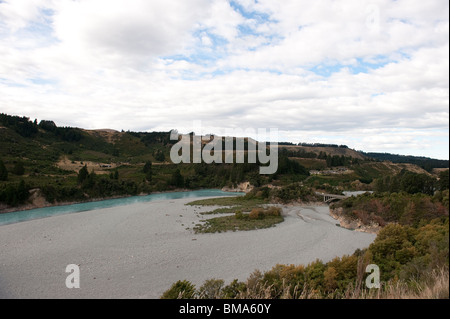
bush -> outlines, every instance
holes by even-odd
[[[22,179],[19,184],[10,184],[5,187],[0,189],[0,202],[4,203],[10,206],[17,206],[24,203],[29,197],[29,188]]]
[[[249,217],[251,219],[263,219],[266,217],[276,217],[281,216],[281,209],[277,207],[270,207],[267,209],[259,208],[255,208],[250,212]]]
[[[277,207],[269,207],[266,211],[266,213],[265,211],[266,216],[281,216],[281,209]]]
[[[222,298],[225,299],[234,299],[238,298],[239,294],[241,293],[247,288],[245,283],[241,282],[240,282],[236,279],[235,279],[228,285],[222,289]]]
[[[171,288],[162,294],[161,299],[193,299],[196,293],[195,285],[194,285],[190,282],[186,280],[181,281],[179,280],[171,286]]]
[[[249,214],[249,218],[252,219],[263,219],[265,217],[264,210],[261,208],[254,208]]]
[[[202,299],[221,299],[223,294],[222,293],[222,289],[224,285],[224,280],[212,279],[208,279],[210,280],[206,280],[199,290],[199,298]]]
[[[241,220],[246,218],[247,216],[243,214],[241,210],[237,210],[235,213],[235,218]]]
[[[19,161],[14,165],[14,167],[12,171],[13,174],[20,176],[24,175],[25,171],[24,165],[23,162]]]

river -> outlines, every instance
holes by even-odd
[[[68,205],[54,206],[29,210],[0,214],[0,226],[29,220],[64,214],[95,210],[99,209],[143,203],[162,200],[168,200],[188,198],[210,197],[229,196],[238,196],[244,193],[236,193],[226,192],[216,189],[207,189],[205,190],[201,190],[178,192],[157,193],[144,196],[137,196],[113,199],[80,203]]]

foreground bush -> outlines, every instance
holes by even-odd
[[[196,293],[196,289],[194,285],[188,281],[186,280],[182,280],[184,281],[178,281],[172,285],[170,289],[165,292],[164,293],[161,297],[161,299],[192,299],[194,298]]]

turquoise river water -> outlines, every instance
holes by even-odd
[[[43,208],[8,213],[0,214],[0,225],[2,225],[14,223],[57,215],[80,212],[133,204],[138,203],[142,203],[154,201],[179,199],[188,198],[213,197],[228,196],[235,196],[242,195],[242,193],[235,193],[225,192],[215,189],[208,189],[206,190],[201,190],[181,192],[160,193],[143,196],[137,196],[89,202],[68,205],[47,207]]]

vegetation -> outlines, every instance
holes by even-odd
[[[197,224],[193,230],[197,233],[208,233],[249,230],[259,229],[271,227],[283,221],[284,219],[281,214],[281,209],[277,207],[262,207],[268,202],[263,199],[247,194],[246,196],[215,198],[194,201],[187,204],[193,206],[223,206],[210,212],[202,213],[203,215],[218,214],[232,214],[232,215],[206,219],[203,224]]]
[[[385,153],[376,153],[372,152],[370,153],[366,153],[362,152],[362,154],[379,161],[390,161],[394,163],[408,163],[417,165],[431,172],[433,168],[449,168],[449,160],[442,160],[427,158],[428,157],[408,156],[400,155]]]
[[[343,216],[354,220],[359,219],[364,225],[368,225],[374,222],[383,226],[389,223],[395,222],[404,225],[418,225],[424,222],[428,222],[436,218],[448,217],[449,210],[448,205],[449,192],[447,191],[439,192],[434,196],[424,194],[392,193],[382,193],[366,194],[355,197],[348,198],[337,203],[332,206],[332,209],[341,208]]]
[[[228,164],[171,164],[169,154],[173,143],[168,132],[100,132],[68,127],[59,127],[51,120],[33,121],[26,117],[0,114],[0,204],[2,209],[26,204],[34,191],[39,189],[47,201],[53,203],[132,195],[185,188],[189,189],[234,187],[243,182],[248,182],[256,188],[245,196],[194,202],[190,205],[217,205],[222,206],[208,213],[228,213],[229,215],[209,219],[202,225],[197,225],[196,230],[208,232],[252,229],[272,226],[284,220],[280,212],[267,204],[298,202],[312,202],[318,200],[315,191],[339,194],[344,190],[371,190],[375,193],[349,198],[334,204],[333,208],[340,209],[345,217],[359,220],[364,224],[377,223],[383,227],[372,244],[366,249],[326,262],[316,261],[308,265],[277,265],[265,273],[255,271],[245,283],[235,280],[227,286],[221,279],[211,279],[198,289],[187,281],[178,281],[163,297],[168,298],[375,298],[386,296],[425,296],[448,297],[449,197],[449,170],[437,172],[433,168],[448,168],[448,161],[418,157],[356,152],[344,145],[299,143],[299,147],[290,143],[280,143],[278,172],[265,176],[259,174],[260,163]],[[376,263],[381,269],[383,287],[375,292],[363,288],[364,266],[370,263]],[[319,174],[311,175],[309,170],[318,170]],[[301,149],[301,145],[317,149]],[[244,139],[246,148],[251,141]],[[63,160],[73,165],[62,165]]]
[[[366,224],[375,222],[383,226],[373,243],[367,248],[362,250],[358,249],[354,254],[335,258],[327,263],[317,260],[307,265],[276,265],[269,271],[263,273],[256,269],[245,282],[234,281],[227,286],[219,279],[204,282],[206,286],[216,283],[214,294],[207,297],[196,290],[193,298],[255,298],[260,299],[277,298],[449,298],[448,280],[449,266],[449,204],[448,171],[441,172],[438,179],[426,175],[403,171],[394,176],[375,181],[378,192],[348,198],[335,204],[332,208],[341,208],[345,216],[359,220]],[[368,289],[364,284],[366,265],[375,264],[380,268],[382,286],[378,289]],[[274,190],[258,189],[240,199],[242,201],[257,197],[273,200]],[[253,219],[264,218],[264,211],[260,208],[254,210],[247,216],[238,211],[231,217]],[[281,194],[301,189],[300,185],[291,184],[280,188],[276,191]]]
[[[214,294],[202,294],[196,290],[192,293],[194,298],[234,298],[245,299],[254,298],[258,299],[281,298],[411,298],[448,298],[449,235],[448,218],[436,219],[429,223],[416,227],[391,224],[382,229],[373,243],[366,250],[357,250],[354,254],[335,258],[327,263],[317,260],[307,265],[277,265],[267,272],[254,271],[245,282],[234,281],[227,286],[223,286],[223,282],[217,279],[206,281],[204,286],[213,286]],[[370,290],[364,286],[365,275],[365,269],[368,264],[377,264],[380,268],[382,287]]]
[[[199,224],[194,227],[194,231],[197,233],[210,233],[232,231],[243,231],[259,229],[272,227],[276,224],[281,223],[284,219],[281,215],[281,208],[270,207],[266,209],[262,208],[253,208],[250,213],[244,213],[240,210],[236,210],[233,216],[216,217],[206,220],[204,224]]]
[[[178,281],[172,285],[172,287],[164,293],[161,297],[161,299],[192,299],[195,295],[196,294],[195,285],[194,285],[188,281],[184,280],[185,281]]]
[[[233,213],[233,214],[237,211],[246,212],[250,212],[253,208],[258,207],[264,204],[267,204],[267,201],[260,198],[251,197],[248,193],[246,196],[227,197],[217,198],[213,198],[201,200],[194,201],[187,204],[193,206],[221,206],[221,207],[209,212],[202,213],[203,215],[214,214],[220,214]]]
[[[383,177],[376,180],[374,189],[378,192],[405,192],[411,194],[422,193],[430,195],[433,195],[438,185],[437,179],[431,176],[424,174],[419,174],[403,170],[398,174],[394,176],[387,175]],[[439,187],[445,189],[445,184]]]
[[[231,231],[244,231],[268,228],[282,222],[285,219],[281,216],[267,216],[260,218],[252,218],[247,214],[238,214],[231,216],[218,217],[206,220],[204,224],[195,226],[194,229],[195,233],[211,233]]]
[[[448,217],[449,209],[448,170],[440,173],[440,181],[428,175],[402,171],[398,174],[394,176],[387,176],[380,178],[375,181],[375,188],[376,192],[372,194],[366,194],[356,197],[351,197],[334,204],[331,208],[336,209],[340,208],[343,216],[355,221],[357,219],[365,225],[376,223],[383,226],[389,223],[395,222],[404,225],[412,225],[416,226],[422,223],[426,223],[436,218],[443,218]]]
[[[153,173],[152,168],[152,163],[151,161],[147,161],[144,166],[143,171],[145,175],[146,180],[150,182],[152,181],[152,177]]]
[[[0,202],[12,206],[16,206],[25,203],[29,196],[28,188],[23,179],[18,183],[11,183],[4,185],[0,187]]]
[[[8,172],[5,166],[3,161],[0,158],[0,181],[7,181],[8,179]]]

